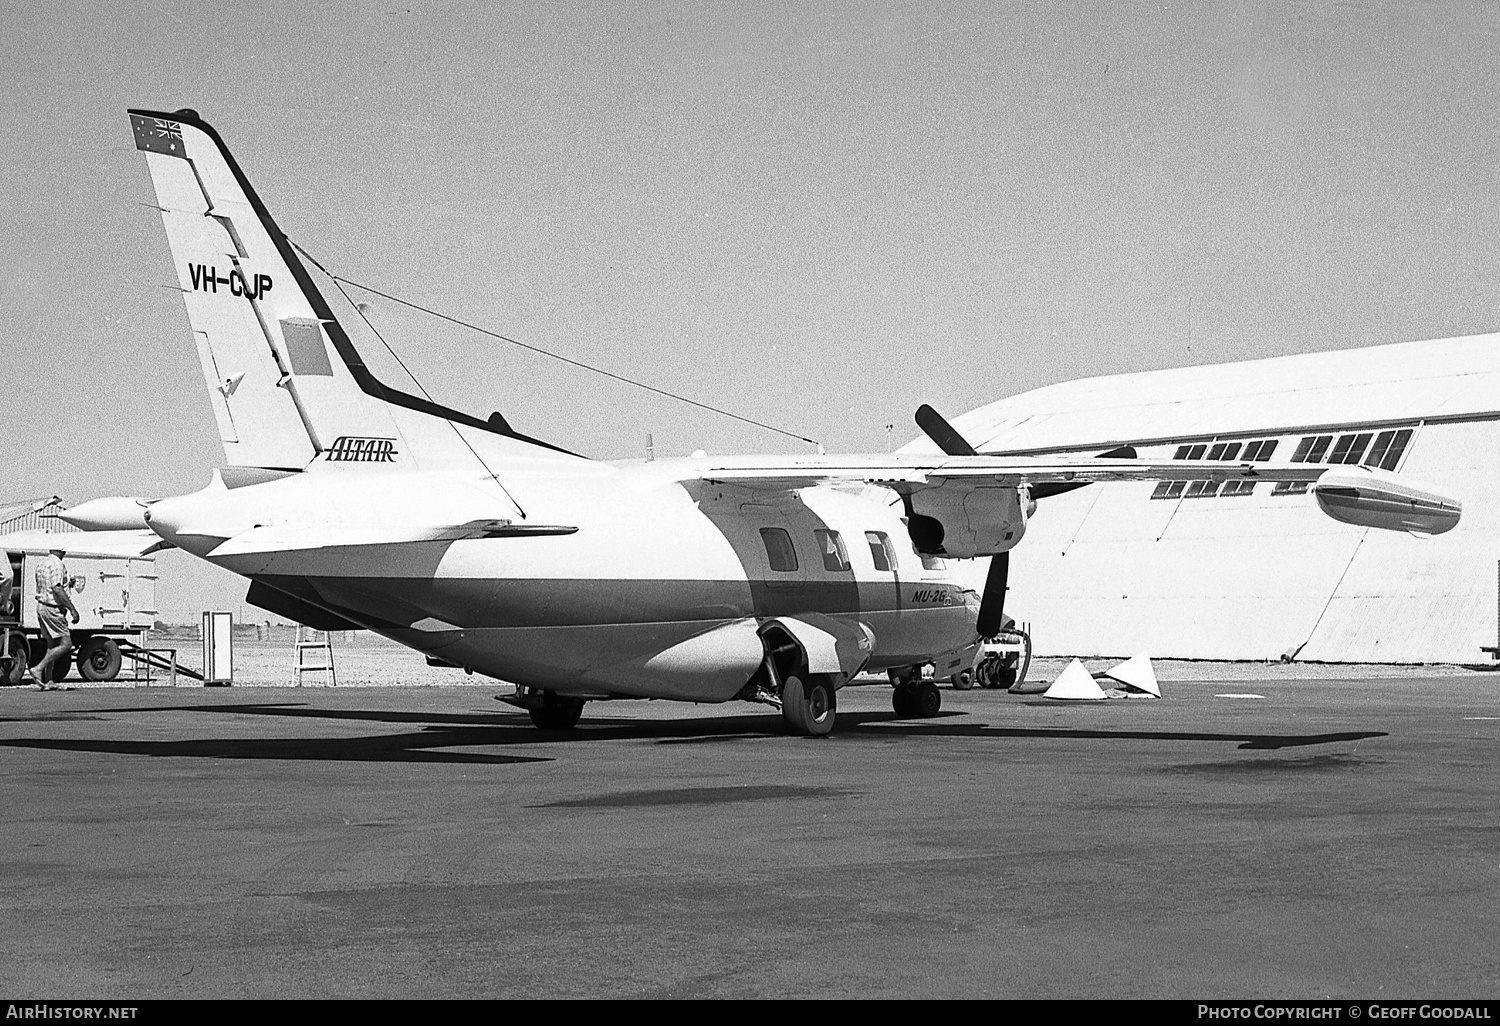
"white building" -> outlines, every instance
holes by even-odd
[[[1500,570],[1500,484],[1494,471],[1500,449],[1500,333],[1079,380],[1018,394],[955,419],[954,426],[984,452],[1097,451],[1129,443],[1144,457],[1262,459],[1272,463],[1379,463],[1462,501],[1464,514],[1456,529],[1431,539],[1354,527],[1331,520],[1299,485],[1151,483],[1088,487],[1041,500],[1024,539],[1012,555],[1007,612],[1031,623],[1038,654],[1125,656],[1145,650],[1160,657],[1385,662],[1482,662],[1497,641],[1497,574]]]

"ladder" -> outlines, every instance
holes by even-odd
[[[337,686],[330,633],[299,625],[295,636],[293,682],[296,687],[304,684],[304,674],[311,672],[327,672],[329,686]]]

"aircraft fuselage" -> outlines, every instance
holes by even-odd
[[[851,490],[822,486],[770,493],[704,481],[681,483],[667,470],[668,462],[615,466],[576,462],[504,472],[504,486],[470,473],[391,473],[379,468],[321,466],[314,471],[235,490],[218,487],[152,504],[150,525],[160,536],[218,565],[450,663],[507,681],[566,694],[612,694],[705,701],[727,701],[739,692],[764,658],[756,625],[771,617],[819,613],[865,624],[874,638],[867,669],[908,666],[972,643],[978,598],[939,561],[914,553],[895,493],[872,487]],[[577,529],[565,533],[370,544],[363,534],[407,523],[461,522],[514,517],[524,510],[524,523]],[[224,541],[252,531],[274,532],[260,550],[236,551]],[[309,524],[329,533],[308,541]]]

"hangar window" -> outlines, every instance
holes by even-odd
[[[840,535],[837,531],[820,529],[814,531],[825,570],[832,572],[846,571],[850,569],[850,565],[845,548]]]
[[[1207,480],[1196,480],[1189,483],[1184,495],[1185,498],[1200,497],[1212,497],[1218,492],[1219,482]]]
[[[946,569],[946,562],[940,557],[933,555],[919,553],[920,559],[924,569],[935,571],[942,571]]]
[[[1187,482],[1179,480],[1163,480],[1158,483],[1151,497],[1153,499],[1172,499],[1181,496]]]
[[[1362,433],[1341,436],[1333,448],[1328,460],[1329,464],[1358,464],[1372,438],[1372,433]]]
[[[1251,480],[1239,479],[1225,482],[1219,492],[1219,496],[1234,496],[1251,494],[1254,490],[1256,482]]]
[[[1206,450],[1207,446],[1202,444],[1196,445],[1185,445],[1179,446],[1174,455],[1173,459],[1178,460],[1197,460],[1202,458]]]
[[[1242,459],[1249,461],[1264,462],[1270,459],[1277,446],[1277,439],[1246,442]]]
[[[779,528],[762,528],[760,532],[766,549],[771,570],[779,572],[795,572],[798,568],[798,560],[789,535],[786,530]]]
[[[1298,463],[1321,463],[1333,439],[1332,435],[1308,436],[1302,439],[1292,457],[1291,462]]]
[[[1412,429],[1402,429],[1398,431],[1384,431],[1379,433],[1364,462],[1365,466],[1376,466],[1384,470],[1394,470],[1398,463],[1412,435]]]
[[[877,571],[886,572],[893,570],[896,561],[894,548],[888,536],[882,532],[866,532],[865,536],[869,545],[874,566]]]
[[[1210,460],[1229,461],[1235,460],[1241,450],[1241,443],[1217,443],[1209,450],[1207,458]]]
[[[1304,481],[1283,481],[1276,483],[1272,495],[1306,494],[1310,482]]]

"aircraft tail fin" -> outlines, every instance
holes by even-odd
[[[315,461],[386,465],[397,470],[484,462],[489,455],[560,453],[564,451],[513,431],[499,414],[484,421],[382,384],[368,369],[288,239],[283,235],[215,130],[190,109],[171,112],[129,111],[137,148],[147,161],[229,467],[300,471]]]

